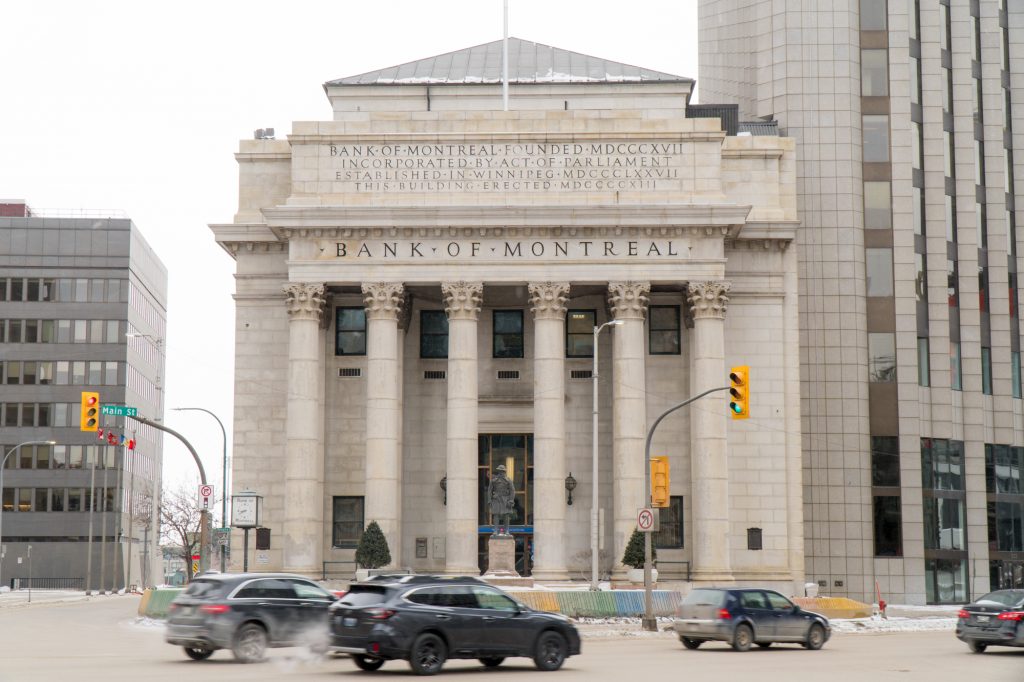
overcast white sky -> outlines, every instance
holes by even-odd
[[[24,199],[36,209],[124,209],[169,269],[169,292],[165,423],[194,443],[220,496],[222,440],[214,419],[200,412],[171,412],[177,406],[204,407],[216,413],[227,427],[230,448],[233,396],[233,260],[215,244],[208,223],[230,222],[237,207],[237,166],[233,156],[240,139],[251,138],[255,128],[274,127],[280,140],[291,130],[292,120],[329,120],[331,111],[322,87],[323,82],[502,38],[502,0],[290,0],[286,2],[191,0],[163,3],[135,0],[4,0],[0,14],[0,198]],[[697,79],[697,0],[510,0],[510,36]],[[168,436],[165,447],[166,486],[195,478],[195,468],[185,448]]]

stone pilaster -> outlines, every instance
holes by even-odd
[[[567,473],[565,439],[565,330],[566,300],[570,287],[568,282],[529,283],[528,288],[534,316],[534,486],[533,506],[534,528],[534,556],[533,577],[544,580],[559,580],[568,578],[565,544],[567,504],[564,483]]]
[[[384,282],[362,284],[367,321],[366,447],[365,452],[365,522],[377,521],[387,540],[392,558],[392,565],[400,565],[402,544],[400,524],[401,490],[399,484],[400,462],[400,432],[399,321],[402,315],[403,287],[401,283]]]
[[[648,304],[649,282],[610,282],[608,286],[608,300],[609,310],[614,319],[622,321],[613,331],[612,389],[613,397],[613,462],[614,558],[615,574],[620,576],[625,569],[619,562],[635,525],[637,509],[646,506],[644,496],[646,417],[645,374],[646,340],[644,323]]]
[[[283,567],[285,571],[314,575],[322,570],[324,510],[323,495],[324,458],[322,410],[323,398],[323,336],[320,327],[325,301],[324,284],[289,283],[283,286],[289,318],[289,340],[285,469],[285,509],[283,529]]]
[[[478,384],[477,323],[481,306],[483,286],[480,282],[458,282],[441,283],[449,325],[446,474],[447,478],[446,533],[446,573],[473,575],[479,574],[477,541],[478,519],[477,493],[478,487],[477,459],[478,419]]]
[[[691,409],[691,442],[693,541],[692,557],[694,580],[718,582],[732,580],[730,560],[729,525],[728,463],[726,441],[727,412],[724,406],[720,409]],[[728,384],[724,360],[724,320],[729,301],[728,294],[732,283],[722,281],[689,282],[687,292],[694,324],[691,348],[691,394]]]

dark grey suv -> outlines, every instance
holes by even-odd
[[[811,650],[820,649],[829,638],[831,633],[828,619],[819,614],[803,610],[781,594],[772,590],[757,588],[695,588],[685,598],[679,608],[674,627],[683,645],[688,649],[696,649],[707,640],[725,641],[738,651],[747,651],[754,645],[764,648],[778,642],[797,643]]]
[[[247,663],[262,660],[268,647],[307,645],[316,650],[327,650],[327,609],[338,598],[315,583],[301,576],[287,574],[245,573],[241,574],[205,574],[196,578],[169,606],[165,639],[169,643],[184,647],[185,654],[195,660],[204,660],[220,649],[230,649],[237,660]]]
[[[414,576],[380,576],[369,581],[353,584],[344,597],[330,607],[331,649],[336,652],[350,654],[356,665],[364,671],[376,671],[388,660],[405,659],[416,674],[429,675],[438,673],[447,659],[478,659],[485,667],[497,667],[508,657],[521,656],[532,658],[537,669],[548,671],[559,670],[567,657],[580,654],[580,637],[572,622],[564,615],[534,610],[516,601],[499,589],[473,577]]]

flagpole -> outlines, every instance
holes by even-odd
[[[502,48],[503,52],[502,60],[503,72],[502,78],[503,86],[503,110],[508,112],[508,102],[509,98],[508,91],[508,17],[509,13],[508,8],[508,0],[504,0],[504,21],[503,44]]]

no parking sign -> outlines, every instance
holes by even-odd
[[[209,510],[214,494],[214,486],[207,484],[201,484],[198,489],[199,500],[200,508],[205,511]]]

